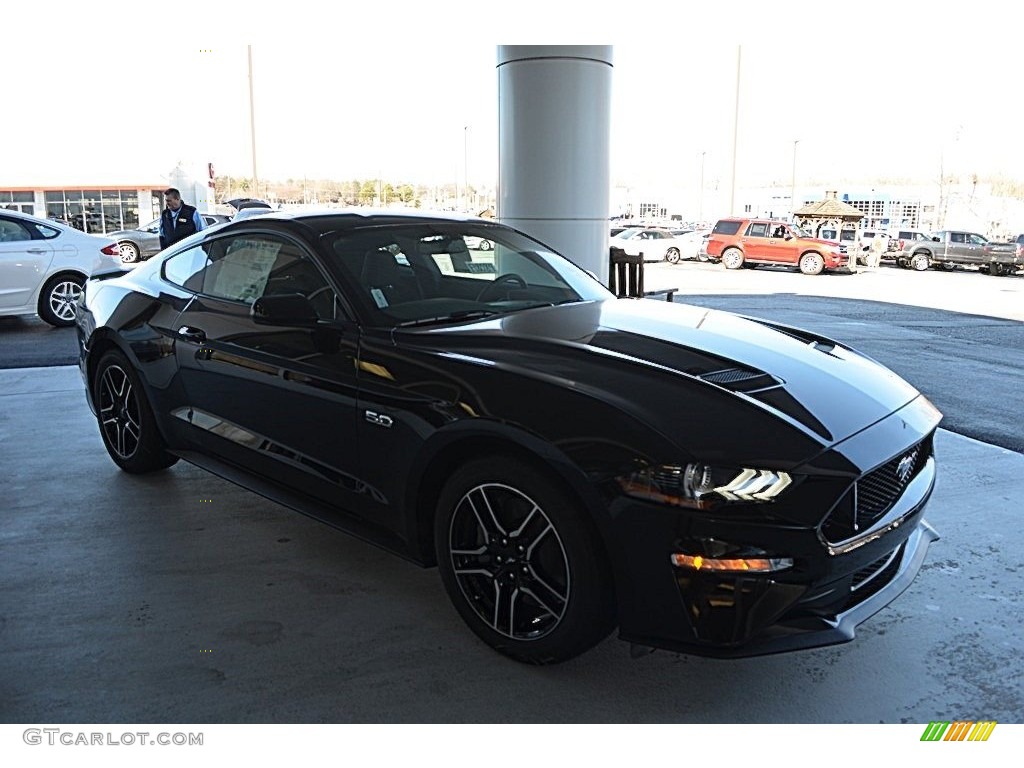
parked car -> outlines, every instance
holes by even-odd
[[[1005,243],[988,242],[983,248],[983,259],[988,258],[988,271],[995,276],[1003,276],[1013,274],[1024,267],[1024,234],[1021,234]]]
[[[277,212],[274,208],[258,206],[248,206],[240,209],[231,217],[231,221],[239,221],[254,217],[261,216]]]
[[[654,262],[667,261],[671,263],[676,263],[681,259],[684,246],[680,239],[669,230],[664,228],[642,227],[626,229],[611,238],[610,245],[623,249],[628,254],[636,256],[643,253],[645,262]]]
[[[870,251],[875,240],[881,238],[884,242],[884,247],[883,252],[895,250],[896,246],[896,240],[887,230],[858,230],[854,238],[861,253]]]
[[[95,272],[120,266],[118,244],[107,236],[88,235],[66,225],[9,210],[1,210],[0,215],[0,316],[38,314],[45,322],[58,327],[74,325],[76,304],[86,279]]]
[[[121,260],[125,263],[133,263],[148,259],[160,251],[159,233],[160,219],[158,218],[136,229],[122,230],[109,233],[107,237],[117,240],[120,248]],[[227,221],[231,218],[225,215],[202,213],[202,217],[207,228]]]
[[[898,229],[891,234],[894,241],[892,248],[897,254],[909,248],[919,240],[931,240],[931,233],[915,229]]]
[[[77,322],[81,372],[104,445],[114,463],[132,475],[160,471],[183,458],[254,491],[426,566],[436,566],[456,611],[482,640],[509,657],[536,664],[558,662],[588,650],[618,626],[621,638],[633,643],[728,658],[848,642],[856,627],[909,587],[935,534],[922,517],[936,478],[932,441],[941,414],[915,389],[872,359],[813,332],[684,304],[615,297],[591,275],[526,235],[501,224],[439,216],[325,211],[316,213],[276,213],[194,234],[122,277],[87,282]],[[467,237],[483,237],[501,248],[501,272],[462,273],[445,267],[468,262]]]
[[[935,233],[930,240],[921,240],[897,255],[896,264],[901,267],[921,271],[940,266],[948,270],[961,266],[974,266],[998,276],[1012,273],[1024,265],[1015,248],[997,249],[990,247],[987,238],[980,234],[971,232],[943,230]]]
[[[713,228],[706,246],[706,252],[711,260],[721,261],[727,269],[736,269],[764,264],[787,265],[797,266],[803,274],[816,275],[824,271],[848,268],[849,264],[846,246],[834,241],[814,238],[794,224],[776,220],[740,218],[720,219]]]
[[[464,239],[469,250],[489,251],[493,249],[493,243],[485,238],[468,236]]]

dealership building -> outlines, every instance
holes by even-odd
[[[212,169],[179,165],[169,173],[147,173],[148,178],[126,183],[124,179],[93,179],[89,184],[71,178],[64,182],[59,179],[47,179],[45,184],[32,179],[10,179],[0,176],[0,209],[12,209],[31,215],[63,222],[91,234],[101,234],[144,225],[159,217],[164,205],[163,192],[168,186],[182,190],[183,199],[205,213],[213,209]]]

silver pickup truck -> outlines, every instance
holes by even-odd
[[[989,270],[991,274],[999,276],[1011,274],[1024,268],[1024,234],[1020,234],[1005,243],[988,242],[984,247],[983,251],[990,261]]]
[[[1024,258],[1015,246],[1007,245],[1007,250],[993,248],[986,237],[972,232],[943,230],[934,233],[930,240],[922,240],[915,242],[907,249],[897,254],[896,262],[899,267],[922,271],[934,266],[951,270],[959,266],[975,266],[994,275],[1011,274],[1024,266]]]

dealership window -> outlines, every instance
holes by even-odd
[[[26,192],[4,191],[0,190],[0,209],[14,210],[25,214],[34,215],[34,196],[32,192]]]
[[[138,192],[134,190],[61,190],[45,192],[46,217],[66,223],[76,228],[92,234],[101,234],[123,229],[132,229],[137,227],[139,222]]]

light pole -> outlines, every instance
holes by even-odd
[[[247,45],[248,65],[249,94],[251,141],[252,165],[253,186],[255,197],[259,198],[257,166],[256,159],[256,147],[253,92],[254,92],[252,62],[251,45]]]
[[[736,84],[735,95],[733,140],[732,157],[732,171],[730,193],[729,215],[735,215],[735,195],[737,163],[738,132],[740,97],[741,73],[741,46],[737,46]]]
[[[796,210],[795,201],[796,175],[796,170],[797,148],[800,140],[798,139],[793,141],[793,157],[792,168],[791,191],[791,222],[795,222],[795,214]]]
[[[700,170],[699,203],[698,224],[703,224],[703,205],[704,183],[704,176],[706,151],[701,151],[700,156],[701,159]]]
[[[464,128],[464,186],[466,201],[464,208],[468,213],[470,203],[469,202],[470,197],[468,181],[468,124]]]

